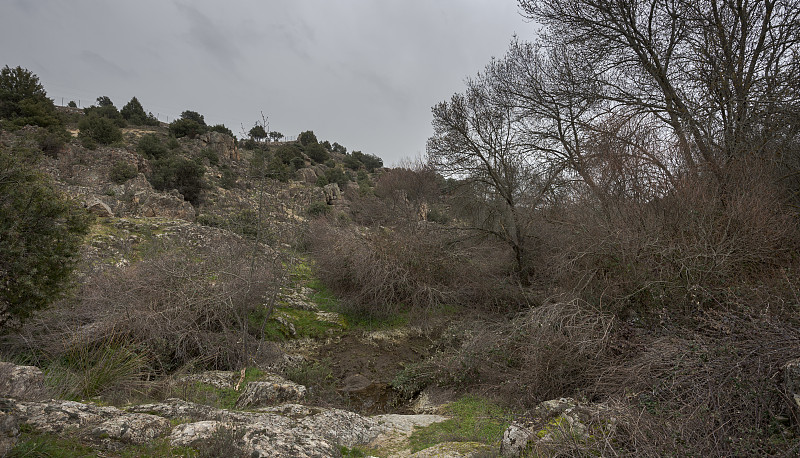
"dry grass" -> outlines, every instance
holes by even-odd
[[[461,234],[429,225],[412,224],[390,228],[359,229],[334,224],[327,219],[318,219],[312,223],[310,230],[311,249],[318,266],[321,280],[355,309],[367,313],[386,316],[409,310],[429,310],[442,305],[462,306],[483,310],[504,310],[515,309],[525,302],[525,297],[519,289],[508,283],[509,260],[506,253],[495,245],[475,243],[458,238]]]
[[[10,336],[6,350],[42,367],[53,369],[57,377],[64,378],[74,390],[67,396],[82,396],[118,391],[121,384],[137,391],[134,381],[153,380],[187,366],[199,369],[237,369],[272,357],[274,350],[261,340],[261,317],[269,316],[269,303],[280,283],[279,265],[264,249],[230,235],[227,239],[220,237],[198,246],[191,242],[159,242],[143,259],[128,266],[112,266],[88,273],[75,300],[63,302],[30,322],[19,334]]]

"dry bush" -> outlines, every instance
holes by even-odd
[[[118,364],[137,366],[124,374],[143,379],[152,379],[188,365],[200,369],[233,370],[271,356],[260,340],[261,323],[269,313],[266,303],[279,286],[279,262],[262,248],[228,234],[199,242],[156,241],[153,251],[144,255],[143,259],[128,266],[110,267],[88,273],[75,299],[61,304],[34,320],[8,343],[11,353],[26,354],[42,367],[52,366],[53,361],[62,363],[79,377],[109,361],[118,360]],[[125,355],[136,355],[132,360]],[[116,350],[109,355],[107,349]]]
[[[612,357],[610,350],[613,339],[614,318],[577,302],[549,304],[527,310],[514,319],[491,323],[476,322],[466,328],[456,328],[445,332],[445,348],[424,362],[407,370],[397,382],[418,388],[430,383],[461,388],[472,386],[501,397],[510,404],[530,407],[542,401],[576,394],[594,382],[589,376],[604,368]]]
[[[640,454],[678,454],[698,456],[770,456],[788,454],[795,456],[800,448],[797,413],[793,401],[783,388],[782,367],[800,353],[800,331],[796,325],[774,317],[737,315],[730,312],[709,312],[700,320],[698,329],[666,336],[643,339],[626,357],[595,375],[596,385],[587,391],[597,397],[622,399],[644,410],[643,417],[651,417],[637,426],[638,430],[628,432],[649,438],[648,443],[628,444],[630,451]]]
[[[408,225],[392,228],[357,229],[352,227],[340,227],[325,219],[318,219],[312,223],[309,233],[311,249],[322,281],[358,311],[376,315],[390,315],[400,311],[429,309],[439,305],[468,306],[485,310],[511,310],[525,302],[524,296],[508,282],[509,259],[502,249],[494,245],[479,244],[459,239],[457,232],[426,225]]]
[[[554,268],[559,285],[604,308],[618,312],[639,311],[664,307],[688,310],[701,305],[719,305],[719,293],[733,283],[758,283],[766,272],[772,272],[788,264],[798,246],[796,213],[785,206],[779,188],[769,184],[774,182],[767,171],[754,166],[731,167],[728,181],[724,187],[712,180],[693,179],[682,182],[661,198],[643,202],[625,200],[606,202],[601,205],[591,201],[569,205],[559,216],[559,221],[547,240],[549,257],[545,262]]]

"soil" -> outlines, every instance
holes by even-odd
[[[418,362],[430,354],[433,343],[430,337],[417,332],[406,333],[348,333],[337,339],[316,348],[312,358],[326,363],[331,370],[335,382],[339,407],[347,408],[369,415],[389,413],[410,413],[409,399],[391,386],[392,379],[408,364]]]

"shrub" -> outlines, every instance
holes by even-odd
[[[204,116],[195,111],[187,110],[181,113],[181,119],[188,120],[195,122],[200,125],[205,127],[206,125],[204,118]]]
[[[212,149],[207,148],[200,151],[200,158],[207,159],[210,165],[215,166],[219,165],[220,160],[217,151]]]
[[[220,181],[220,186],[226,189],[232,189],[236,186],[237,176],[236,172],[226,165],[221,166],[222,175]]]
[[[181,118],[176,120],[169,124],[169,128],[170,134],[177,138],[185,137],[194,138],[201,134],[206,132],[206,127],[191,119],[185,119]]]
[[[274,152],[274,156],[285,164],[287,165],[291,164],[293,159],[298,158],[302,160],[303,158],[302,151],[296,145],[292,144],[288,144],[279,146]]]
[[[383,161],[378,157],[374,155],[370,154],[365,154],[359,151],[353,151],[351,156],[359,161],[370,173],[375,171],[375,169],[383,167]]]
[[[63,150],[65,143],[71,136],[67,131],[61,128],[52,128],[40,130],[37,136],[37,144],[44,154],[49,156],[54,157]]]
[[[273,347],[261,343],[261,322],[250,324],[249,315],[262,312],[265,297],[280,286],[279,263],[239,238],[206,229],[202,247],[193,241],[162,240],[143,253],[143,259],[128,266],[113,266],[89,272],[75,299],[30,323],[14,341],[12,346],[20,352],[29,352],[42,358],[40,365],[47,366],[48,362],[69,361],[71,355],[77,355],[93,368],[106,349],[114,351],[109,355],[120,361],[128,361],[131,353],[137,356],[138,371],[148,377],[162,376],[187,366],[202,369],[236,370],[254,362],[261,364],[270,363],[275,355]],[[99,387],[92,391],[104,391]]]
[[[117,161],[112,167],[109,172],[109,179],[116,184],[122,184],[130,179],[135,178],[138,174],[138,169],[135,165],[122,161]]]
[[[15,129],[28,125],[35,125],[47,128],[62,128],[63,123],[57,112],[51,99],[47,98],[46,93],[37,76],[28,70],[20,67],[12,68],[6,65],[0,72],[0,119],[4,120],[2,127],[10,129]]]
[[[162,143],[158,135],[154,134],[144,134],[139,140],[137,144],[137,151],[149,159],[158,159],[164,157],[168,154],[167,148]]]
[[[322,201],[314,201],[307,207],[306,212],[308,215],[313,217],[325,215],[330,212],[330,206],[328,206],[326,202]]]
[[[179,149],[180,148],[180,144],[175,136],[170,136],[167,142],[166,147],[169,149],[174,151]]]
[[[325,148],[317,143],[313,143],[305,147],[305,153],[316,163],[322,163],[329,159],[329,155]]]
[[[346,155],[343,161],[344,166],[352,170],[356,170],[360,169],[363,165],[357,158],[351,155]]]
[[[90,141],[106,145],[123,140],[122,133],[119,127],[110,118],[99,116],[97,113],[93,112],[84,117],[78,124],[79,132],[79,139]]]
[[[494,394],[501,396],[508,404],[514,404],[518,407],[532,407],[543,400],[576,395],[594,386],[594,376],[612,361],[611,345],[613,341],[615,320],[613,316],[598,311],[585,304],[574,301],[570,303],[553,303],[529,309],[512,319],[495,322],[474,321],[470,323],[455,323],[443,333],[450,339],[446,348],[421,363],[411,366],[399,375],[395,383],[406,390],[418,390],[428,385],[456,387],[460,389],[481,385],[498,387]]]
[[[482,246],[459,241],[457,233],[430,229],[412,224],[394,229],[379,228],[362,232],[337,226],[324,219],[317,219],[310,224],[309,237],[312,254],[319,267],[320,279],[336,293],[341,296],[353,311],[378,316],[386,316],[409,310],[429,310],[444,304],[456,304],[487,310],[501,310],[516,309],[526,299],[505,281],[509,266],[507,254],[493,246]]]
[[[340,167],[336,167],[331,169],[326,170],[324,175],[319,178],[317,182],[317,186],[324,186],[330,183],[336,183],[339,185],[340,189],[344,189],[347,184],[350,180],[350,178]]]
[[[27,318],[34,311],[48,306],[67,292],[68,281],[79,256],[79,250],[93,220],[81,207],[56,190],[48,178],[36,172],[24,162],[25,152],[12,150],[8,151],[0,150],[0,241],[0,270],[3,274],[3,279],[0,283],[0,329],[11,320],[19,321]]]
[[[293,157],[289,164],[293,170],[298,170],[304,168],[306,164],[304,160],[299,157]]]
[[[223,124],[219,124],[211,126],[207,129],[211,132],[212,131],[217,132],[228,135],[229,136],[235,138],[235,137],[232,131]]]
[[[282,182],[287,182],[291,175],[292,171],[290,168],[279,156],[275,155],[276,156],[272,156],[267,165],[266,175],[271,178],[278,180]]]
[[[250,150],[255,150],[258,146],[258,145],[256,141],[252,139],[248,139],[243,142],[243,148]]]
[[[71,101],[68,103],[68,107],[73,108],[77,108],[77,105],[75,101]]]
[[[304,131],[298,136],[298,140],[300,144],[304,147],[308,146],[312,144],[318,144],[317,139],[313,131]]]
[[[126,120],[113,104],[109,98],[102,96],[97,99],[99,105],[85,108],[84,112],[86,116],[90,115],[108,119],[113,122],[116,126],[121,128],[127,125]]]
[[[568,226],[555,228],[546,236],[547,252],[558,253],[558,259],[545,260],[544,264],[556,267],[554,274],[563,288],[579,290],[582,298],[592,303],[603,303],[606,308],[624,316],[630,312],[643,313],[664,308],[686,312],[701,307],[716,306],[731,284],[759,283],[767,272],[778,272],[789,263],[797,246],[797,220],[783,204],[780,192],[761,168],[751,164],[730,175],[726,190],[710,179],[697,179],[681,183],[670,194],[646,203],[618,201],[599,207],[587,203],[573,206],[562,214],[571,222]],[[578,286],[579,278],[590,273],[592,279]]]
[[[151,114],[147,114],[144,110],[141,104],[136,97],[133,97],[120,111],[120,113],[124,119],[134,125],[140,125],[155,126],[159,125],[159,121]]]
[[[184,197],[184,199],[195,205],[199,205],[201,195],[203,188],[203,177],[205,173],[205,169],[202,165],[190,160],[178,157],[165,157],[151,161],[151,166],[152,170],[149,180],[155,189],[162,190],[177,189]]]

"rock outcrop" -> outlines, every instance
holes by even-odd
[[[0,397],[13,398],[19,400],[33,401],[46,399],[50,397],[49,391],[45,388],[43,372],[35,366],[22,366],[7,362],[0,362]]]
[[[170,433],[171,425],[167,419],[154,415],[138,413],[129,413],[113,407],[108,407],[69,401],[52,400],[45,402],[17,402],[15,406],[20,422],[28,425],[37,431],[58,434],[67,432],[91,442],[97,443],[111,449],[117,448],[117,443],[143,444]]]
[[[306,391],[306,387],[287,380],[277,375],[268,375],[264,380],[249,382],[236,404],[237,408],[247,408],[268,406],[285,402],[296,402],[303,399]]]
[[[198,138],[205,143],[207,148],[211,149],[217,152],[220,156],[230,160],[240,160],[238,149],[234,138],[226,134],[219,132],[213,131],[200,135]]]
[[[590,426],[591,420],[599,420],[604,426],[604,434],[613,435],[617,420],[612,411],[604,404],[581,403],[571,398],[562,398],[541,402],[534,411],[531,419],[513,422],[505,432],[501,444],[501,455],[505,457],[518,457],[531,444],[538,450],[547,455],[547,445],[563,440],[585,442],[591,440],[593,433]]]

